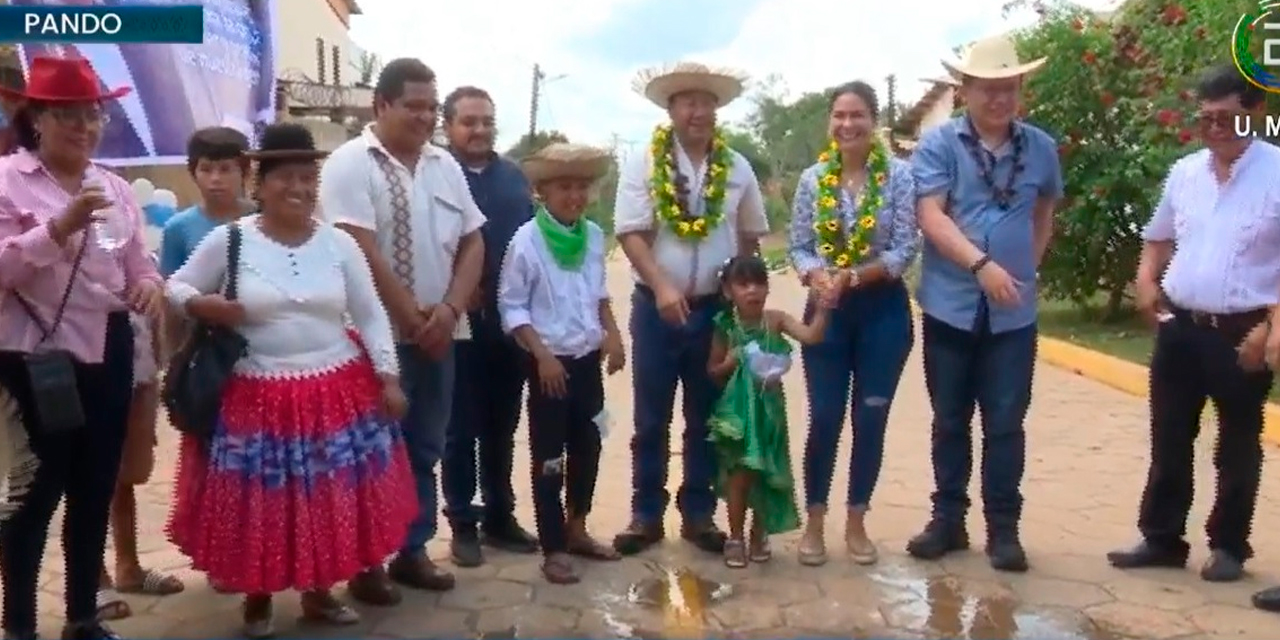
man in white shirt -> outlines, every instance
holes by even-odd
[[[1159,321],[1150,376],[1152,459],[1137,522],[1143,541],[1133,547],[1108,553],[1109,562],[1117,568],[1184,567],[1187,560],[1186,521],[1193,497],[1195,443],[1207,399],[1215,403],[1219,428],[1214,456],[1218,482],[1214,505],[1205,526],[1211,555],[1200,571],[1204,581],[1238,581],[1252,552],[1249,540],[1262,463],[1261,438],[1263,410],[1273,377],[1261,364],[1271,310],[1280,296],[1280,148],[1235,133],[1235,120],[1249,114],[1256,123],[1262,121],[1265,93],[1247,82],[1231,64],[1209,71],[1200,82],[1198,126],[1206,148],[1187,155],[1172,166],[1157,208],[1144,231],[1145,241],[1136,282],[1138,307]]]
[[[404,58],[391,61],[383,68],[374,92],[376,120],[361,135],[338,148],[326,159],[321,176],[320,204],[325,217],[354,236],[368,258],[378,291],[396,329],[403,387],[411,405],[402,426],[416,480],[421,513],[410,529],[403,547],[386,571],[377,566],[351,582],[352,596],[368,604],[392,605],[401,598],[391,581],[416,589],[447,590],[454,586],[454,576],[438,567],[425,554],[424,545],[436,534],[437,506],[436,467],[442,457],[454,382],[453,340],[467,333],[465,310],[480,278],[485,250],[479,230],[486,220],[471,196],[462,168],[447,150],[429,144],[439,107],[435,73],[419,60]]]
[[[712,335],[712,317],[719,308],[718,270],[732,256],[753,254],[768,227],[758,180],[746,158],[726,145],[716,122],[716,111],[741,95],[745,78],[740,73],[685,62],[672,67],[642,72],[634,88],[669,114],[670,124],[657,127],[647,153],[633,154],[621,169],[615,209],[615,234],[633,267],[637,284],[632,299],[633,380],[634,408],[632,522],[613,542],[622,554],[636,554],[660,542],[665,535],[662,519],[669,498],[666,489],[671,419],[677,382],[683,387],[683,482],[676,499],[682,518],[681,536],[707,552],[722,553],[725,536],[712,520],[717,504],[711,485],[716,462],[707,439],[707,421],[719,391],[706,370]]]

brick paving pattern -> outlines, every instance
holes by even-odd
[[[277,627],[282,637],[453,638],[615,637],[780,637],[1121,638],[1197,638],[1262,637],[1275,631],[1280,618],[1249,609],[1249,594],[1280,577],[1280,544],[1265,532],[1280,530],[1280,475],[1272,466],[1264,475],[1255,524],[1257,557],[1248,565],[1254,575],[1238,584],[1207,585],[1193,571],[1155,570],[1125,573],[1108,567],[1104,552],[1135,541],[1135,510],[1143,484],[1148,450],[1146,402],[1046,365],[1037,372],[1036,393],[1028,424],[1029,440],[1023,537],[1033,564],[1030,573],[1018,576],[995,574],[978,549],[929,564],[905,557],[904,542],[926,522],[932,479],[929,454],[929,414],[917,345],[893,408],[884,469],[868,524],[883,552],[879,565],[859,568],[840,555],[844,516],[833,513],[827,527],[833,561],[821,568],[801,567],[794,558],[798,533],[775,539],[773,563],[735,571],[675,540],[642,557],[588,567],[583,583],[570,587],[546,585],[539,576],[536,557],[488,552],[488,566],[458,570],[458,588],[446,594],[407,593],[403,605],[390,609],[361,609],[365,619],[357,626],[337,630],[298,623],[296,597],[277,599]],[[114,626],[128,638],[225,638],[239,635],[238,598],[216,594],[163,539],[177,438],[163,426],[156,477],[139,495],[144,565],[177,572],[189,585],[185,593],[165,598],[129,597],[135,616]],[[607,390],[614,427],[604,446],[605,463],[590,524],[600,538],[609,538],[628,521],[631,414],[628,370],[608,380]],[[61,626],[62,559],[56,534],[46,557],[41,599],[42,633],[51,638]],[[1212,490],[1211,434],[1201,439],[1198,458],[1198,500],[1189,521],[1194,564],[1206,557],[1201,531]],[[798,471],[807,420],[803,386],[798,370],[789,374],[793,450]],[[519,449],[516,481],[520,521],[532,527],[527,453]],[[775,278],[773,306],[799,310],[803,294],[788,275]],[[630,287],[625,266],[611,265],[611,288],[617,293],[618,317],[626,318]],[[849,443],[842,442],[833,497],[844,498]],[[981,515],[971,515],[970,529],[975,542],[983,540]],[[447,542],[436,540],[429,550],[447,563]],[[667,531],[675,529],[679,518],[671,506]],[[678,484],[679,463],[672,465],[672,489]],[[646,595],[657,607],[635,602]],[[976,472],[971,495],[979,496]]]

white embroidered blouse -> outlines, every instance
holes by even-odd
[[[241,218],[242,239],[238,277],[238,301],[245,307],[246,323],[236,328],[248,340],[248,355],[236,365],[237,372],[260,376],[289,377],[330,370],[360,357],[360,348],[348,333],[347,317],[359,333],[379,374],[397,375],[399,370],[389,318],[378,297],[366,258],[351,236],[329,224],[319,223],[313,236],[300,246],[287,246],[270,239],[257,228],[257,215]],[[226,273],[229,227],[225,225],[210,232],[178,271],[169,279],[166,289],[169,302],[180,310],[194,296],[221,291]]]

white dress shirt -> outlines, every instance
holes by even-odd
[[[588,240],[583,266],[577,271],[563,269],[553,258],[535,219],[525,223],[516,232],[507,250],[499,279],[498,306],[504,332],[511,333],[523,326],[532,326],[550,352],[555,355],[576,358],[585,356],[601,348],[606,335],[599,314],[599,302],[609,299],[605,279],[605,256],[603,231],[593,222],[586,220]]]
[[[242,243],[238,271],[238,300],[245,309],[246,321],[235,329],[248,341],[248,354],[235,365],[236,372],[262,377],[289,377],[332,370],[361,357],[361,351],[346,329],[348,316],[361,337],[377,371],[384,374],[397,375],[398,365],[390,322],[377,294],[365,256],[349,234],[326,224],[320,225],[310,239],[296,247],[279,244],[257,229],[256,215],[241,219]],[[194,296],[221,291],[227,271],[229,225],[221,225],[205,236],[185,264],[166,282],[167,297],[179,311]]]
[[[632,154],[620,171],[615,207],[615,234],[619,236],[635,232],[656,232],[651,238],[654,257],[673,285],[690,295],[699,296],[719,292],[718,272],[725,262],[738,253],[739,232],[757,236],[766,235],[769,231],[763,198],[757,178],[748,160],[738,152],[730,150],[732,160],[724,202],[724,217],[719,226],[699,242],[682,240],[662,222],[656,220],[650,182],[652,159],[650,152]],[[678,167],[681,174],[688,178],[689,206],[692,213],[699,216],[704,213],[703,184],[709,159],[696,168],[678,142],[673,142]]]
[[[361,135],[345,143],[327,157],[322,169],[319,198],[321,211],[326,220],[335,224],[347,224],[374,232],[380,252],[389,260],[393,259],[393,205],[391,188],[373,153],[385,153],[406,186],[411,220],[414,294],[419,305],[437,304],[443,301],[453,274],[455,261],[461,238],[479,229],[487,220],[474,200],[461,166],[447,150],[428,144],[412,171],[388,153],[369,125]],[[465,314],[459,319],[458,338],[469,334]]]
[[[1158,205],[1142,236],[1148,241],[1174,241],[1176,249],[1161,283],[1167,297],[1178,307],[1208,313],[1238,313],[1275,305],[1280,298],[1280,147],[1255,140],[1233,166],[1228,181],[1222,185],[1215,178],[1210,151],[1202,149],[1181,159],[1172,166]]]

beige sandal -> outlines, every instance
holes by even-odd
[[[724,562],[726,567],[734,569],[742,569],[748,566],[748,558],[745,541],[738,539],[728,539],[724,545]]]
[[[303,618],[310,621],[335,626],[348,626],[356,624],[360,621],[360,615],[351,607],[338,600],[330,594],[320,594],[311,593],[301,595],[301,606]]]
[[[798,548],[798,559],[801,564],[807,566],[815,567],[824,565],[828,561],[828,557],[824,540],[820,532],[806,531],[802,538]]]
[[[764,563],[770,561],[772,557],[772,552],[768,536],[764,533],[763,528],[757,524],[753,523],[750,539],[748,551],[749,560],[754,563]]]

